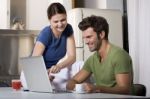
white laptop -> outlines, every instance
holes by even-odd
[[[30,57],[20,58],[20,61],[19,62],[21,67],[22,67],[26,81],[29,91],[40,92],[49,92],[53,93],[55,92],[56,94],[56,89],[54,92],[54,89],[53,89],[49,79],[45,64],[44,60],[42,56],[35,56],[37,57],[33,56],[35,57]],[[68,91],[64,91],[63,89],[63,92],[70,92]]]

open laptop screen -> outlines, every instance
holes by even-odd
[[[50,83],[46,68],[43,57],[41,56],[35,56],[37,57],[33,56],[35,57],[30,57],[20,58],[20,61],[19,62],[21,67],[22,67],[26,81],[28,88],[30,91],[43,92],[52,92],[53,89],[51,83]]]

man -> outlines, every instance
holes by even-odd
[[[92,84],[88,83],[85,84],[85,90],[88,92],[100,92],[105,93],[124,94],[130,94],[132,87],[133,80],[132,67],[132,61],[128,53],[122,49],[110,43],[108,39],[109,26],[105,18],[98,16],[89,16],[91,17],[84,18],[78,25],[81,31],[82,29],[83,33],[83,38],[88,46],[91,52],[96,51],[96,52],[87,59],[82,69],[69,81],[68,82],[66,87],[70,90],[73,90],[75,86],[75,84],[82,83],[93,74],[94,78],[96,84]]]

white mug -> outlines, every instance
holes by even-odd
[[[85,88],[84,84],[76,84],[75,87],[75,92],[78,93],[85,93],[86,91],[85,92]]]

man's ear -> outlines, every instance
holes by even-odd
[[[103,30],[99,35],[101,39],[104,39],[105,37],[105,32]]]

